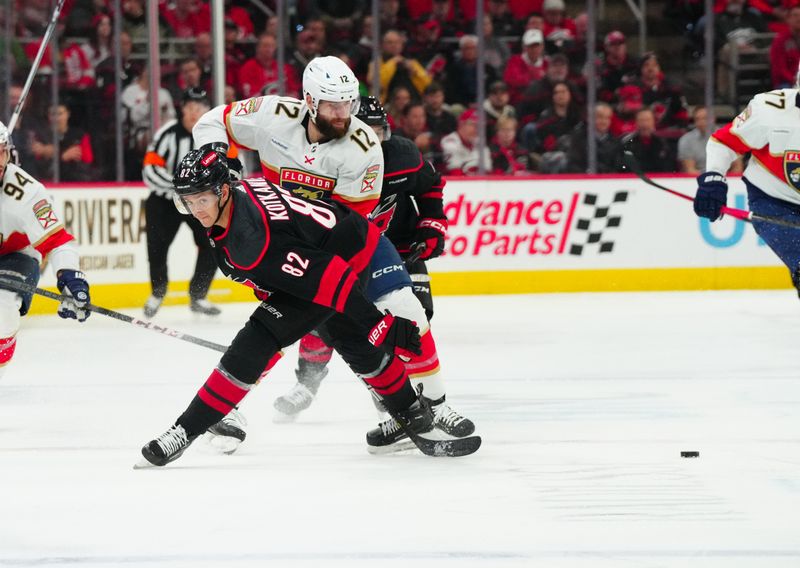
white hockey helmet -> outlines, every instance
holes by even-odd
[[[351,101],[351,114],[357,114],[360,102],[359,82],[350,68],[339,58],[332,56],[325,56],[316,58],[309,62],[304,71],[302,85],[304,98],[312,100],[307,101],[312,119],[316,119],[319,101],[330,101],[334,102]]]
[[[8,161],[17,164],[18,162],[18,157],[10,137],[8,129],[4,123],[0,121],[0,145],[6,154]]]

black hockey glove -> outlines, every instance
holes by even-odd
[[[76,319],[81,322],[85,321],[89,317],[91,313],[86,307],[90,302],[89,285],[83,273],[79,271],[67,269],[63,269],[58,272],[57,286],[62,295],[67,296],[61,303],[58,309],[58,315],[63,318],[68,319]]]
[[[368,338],[369,342],[375,346],[396,354],[404,360],[410,360],[412,356],[421,354],[421,346],[420,331],[415,322],[401,317],[396,317],[386,310],[386,315],[371,329]]]
[[[446,235],[448,227],[448,222],[446,218],[439,219],[427,218],[423,218],[418,221],[414,237],[414,241],[411,246],[412,252],[424,245],[422,252],[418,255],[418,259],[423,260],[434,258],[442,254],[444,248]]]
[[[721,208],[726,205],[727,197],[727,183],[726,178],[722,174],[715,172],[706,172],[697,177],[698,188],[694,202],[694,211],[698,216],[714,221],[722,217]]]
[[[198,149],[204,152],[204,153],[208,151],[216,151],[220,152],[226,156],[227,163],[232,180],[237,181],[242,179],[243,175],[243,163],[237,158],[227,157],[229,147],[228,144],[221,142],[213,142],[205,144]]]

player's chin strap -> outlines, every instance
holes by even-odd
[[[218,222],[231,199],[232,193],[232,188],[230,183],[228,183],[229,191],[228,196],[224,204],[220,204],[218,214],[214,222],[215,225]]]

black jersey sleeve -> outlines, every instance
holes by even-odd
[[[443,192],[446,183],[440,172],[436,171],[431,163],[426,161],[424,165],[417,174],[414,195],[417,205],[420,217],[425,218],[444,218],[443,203]]]

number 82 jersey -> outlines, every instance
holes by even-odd
[[[380,197],[383,181],[384,161],[380,143],[372,128],[353,115],[348,131],[343,137],[320,143],[310,143],[306,133],[310,116],[308,106],[299,99],[276,96],[262,96],[216,107],[204,115],[192,130],[196,147],[213,142],[223,142],[258,152],[262,169],[267,180],[303,197],[314,199],[332,199],[344,204],[365,216],[374,209]]]

